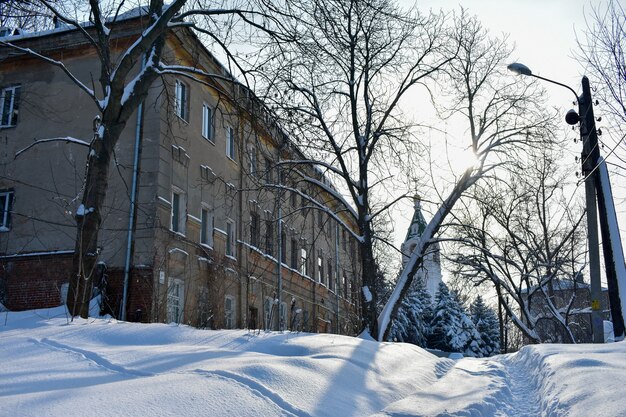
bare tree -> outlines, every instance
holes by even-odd
[[[626,10],[621,2],[613,0],[609,0],[606,4],[592,9],[587,21],[587,27],[580,38],[577,38],[578,48],[576,55],[583,63],[586,71],[596,89],[595,96],[601,98],[600,110],[605,112],[605,122],[610,126],[603,138],[610,140],[607,144],[610,148],[608,161],[617,160],[616,165],[623,170],[626,166],[626,74]]]
[[[11,34],[18,34],[24,31],[44,30],[54,27],[53,21],[48,15],[46,7],[37,1],[31,0],[5,0],[0,3],[0,27],[4,31],[4,35]],[[55,0],[50,3],[59,3]]]
[[[135,42],[122,51],[117,50],[117,39],[118,18],[122,17],[126,6],[124,1],[101,2],[97,0],[90,0],[88,6],[76,3],[76,10],[85,6],[89,22],[85,23],[73,15],[49,0],[34,0],[29,4],[38,9],[43,9],[68,29],[74,30],[81,34],[95,52],[99,60],[98,86],[90,88],[87,80],[80,80],[65,64],[63,60],[47,56],[23,45],[21,40],[12,41],[0,40],[0,46],[33,56],[64,72],[94,103],[99,113],[93,122],[93,139],[88,143],[81,143],[89,147],[81,204],[76,214],[77,227],[75,249],[68,298],[68,305],[71,316],[87,317],[95,267],[98,255],[98,239],[102,221],[102,208],[107,192],[111,162],[114,150],[120,136],[131,116],[148,94],[149,88],[161,77],[174,74],[205,84],[212,80],[236,82],[232,75],[221,73],[208,73],[196,67],[164,63],[165,39],[169,31],[191,28],[210,37],[228,53],[226,47],[227,39],[232,35],[227,28],[237,24],[263,30],[269,16],[249,9],[245,4],[216,4],[200,1],[175,0],[166,5],[163,0],[154,0],[135,3],[134,15],[142,17]],[[220,20],[225,20],[227,24],[218,24],[222,31],[210,30]]]
[[[402,113],[401,104],[411,92],[422,86],[448,63],[455,54],[450,49],[442,15],[400,10],[392,0],[367,1],[310,0],[303,2],[285,1],[280,13],[299,16],[297,20],[289,22],[296,38],[295,42],[266,45],[266,53],[257,58],[263,61],[263,72],[257,80],[267,90],[264,99],[276,112],[280,122],[307,154],[304,160],[282,161],[284,165],[316,165],[339,186],[337,191],[311,177],[303,179],[322,188],[343,202],[342,193],[348,196],[349,203],[342,203],[345,210],[353,210],[359,229],[352,235],[358,242],[363,284],[361,293],[363,328],[375,334],[377,329],[376,312],[379,299],[377,284],[379,277],[374,245],[379,236],[375,221],[397,201],[407,196],[408,190],[396,181],[401,172],[412,169],[420,152],[420,144],[416,137],[415,125]]]
[[[496,292],[499,303],[526,338],[534,344],[548,341],[575,343],[584,332],[577,331],[584,321],[578,319],[587,301],[583,296],[586,286],[582,281],[582,271],[585,266],[584,233],[582,222],[585,213],[573,197],[572,187],[567,187],[567,174],[557,168],[559,157],[548,149],[529,153],[525,161],[511,166],[497,178],[490,179],[475,187],[471,197],[455,217],[452,228],[456,243],[454,253],[450,258],[457,268],[458,280],[477,285],[486,285]]]
[[[477,19],[462,11],[456,18],[452,36],[459,53],[452,60],[442,81],[443,93],[449,99],[438,107],[445,118],[465,120],[468,138],[467,145],[476,161],[453,184],[451,190],[442,196],[439,206],[408,261],[394,291],[378,319],[378,340],[384,340],[402,299],[412,283],[414,275],[421,265],[431,241],[436,235],[457,201],[480,179],[502,165],[520,158],[521,149],[541,144],[546,138],[546,130],[550,125],[551,117],[547,116],[539,100],[540,92],[535,84],[524,85],[505,74],[505,65],[511,53],[506,38],[492,38]]]

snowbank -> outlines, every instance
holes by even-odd
[[[224,416],[393,416],[448,416],[457,415],[488,416],[626,416],[626,406],[609,398],[620,398],[626,391],[626,346],[623,342],[607,345],[566,346],[560,345],[526,347],[516,354],[486,359],[467,358],[456,361],[437,357],[413,345],[387,343],[327,334],[251,333],[243,330],[211,331],[166,324],[134,324],[108,319],[68,320],[64,308],[0,315],[0,416],[127,416],[144,415],[173,416],[187,415]]]

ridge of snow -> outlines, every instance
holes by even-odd
[[[373,341],[365,334],[358,338],[329,334],[258,332],[243,330],[203,330],[181,325],[128,323],[105,318],[69,319],[65,305],[53,309],[0,313],[0,378],[11,383],[0,384],[0,415],[32,415],[65,416],[69,410],[80,410],[81,415],[119,416],[126,415],[201,415],[228,415],[251,416],[267,415],[332,416],[437,416],[470,415],[515,417],[533,415],[580,417],[595,416],[616,417],[625,415],[626,407],[619,399],[626,393],[626,343],[575,345],[536,345],[524,347],[517,353],[485,359],[463,358],[455,361],[437,357],[416,346],[402,343],[381,343]]]

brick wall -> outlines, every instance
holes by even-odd
[[[57,306],[61,304],[61,284],[68,282],[68,274],[71,268],[72,254],[63,254],[13,257],[0,259],[0,299],[8,309],[16,311]]]
[[[136,322],[149,322],[151,317],[152,302],[153,294],[153,272],[152,268],[136,268],[131,271],[128,294],[126,320]],[[122,303],[123,293],[123,282],[124,276],[123,269],[113,268],[107,271],[107,302],[108,308],[106,312],[116,317],[120,317],[120,307]]]
[[[61,286],[67,282],[72,263],[72,253],[44,255],[11,257],[0,259],[0,300],[10,311],[19,311],[31,309],[54,307],[61,304]],[[132,270],[129,285],[127,316],[127,321],[135,321],[148,322],[151,316],[153,272],[151,268],[137,268]],[[123,287],[123,268],[111,268],[106,271],[107,280],[106,301],[106,313],[118,318],[122,301]]]

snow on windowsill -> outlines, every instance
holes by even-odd
[[[187,217],[192,220],[196,222],[201,224],[202,223],[201,219],[198,218],[190,214],[187,214]]]
[[[160,196],[157,196],[158,200],[164,203],[169,206],[171,206],[171,202],[168,200]]]

